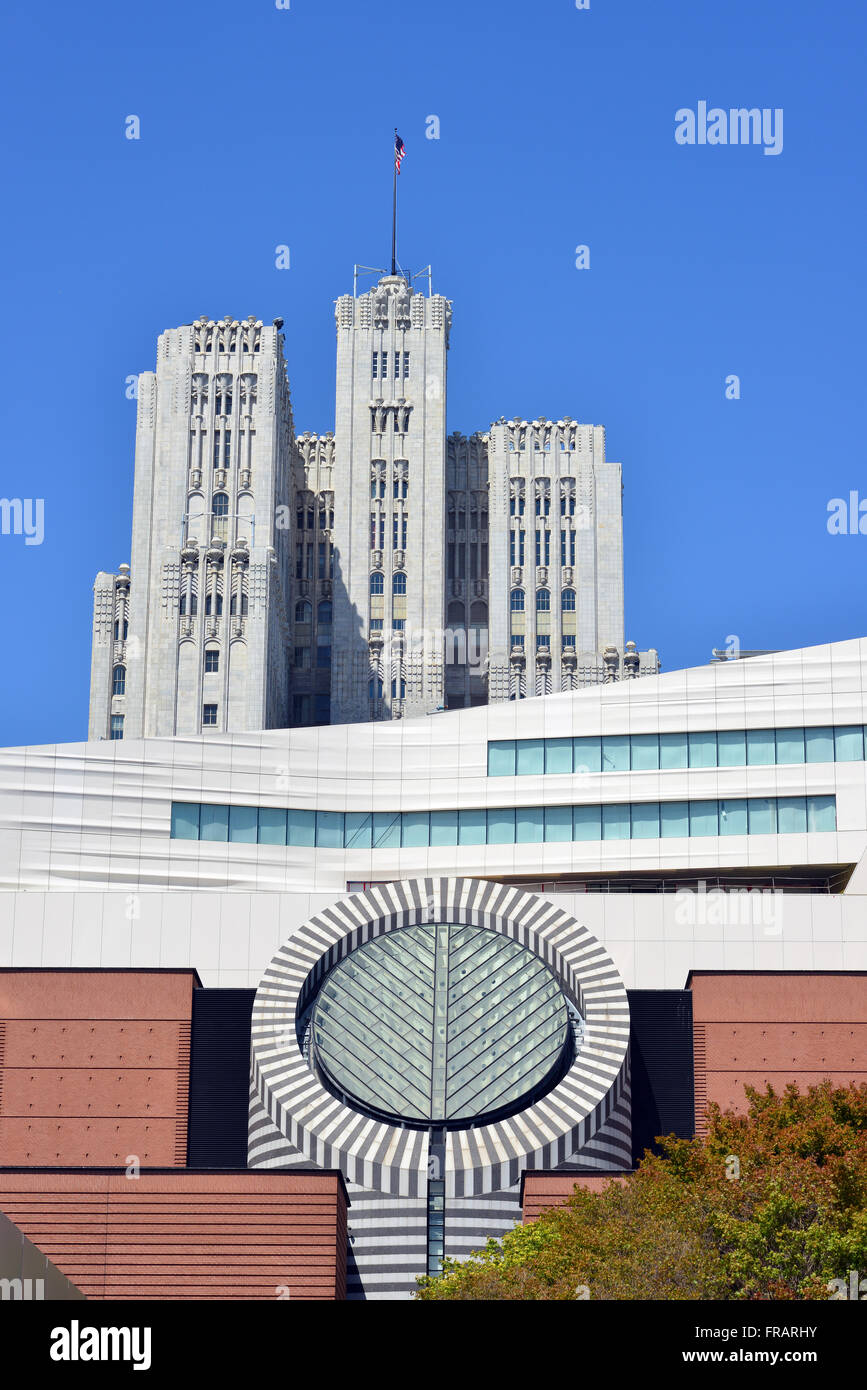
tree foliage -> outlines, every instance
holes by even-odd
[[[867,1274],[867,1085],[835,1088],[827,1081],[802,1093],[792,1084],[781,1094],[747,1088],[748,1111],[741,1115],[710,1106],[706,1134],[688,1141],[671,1136],[659,1140],[660,1155],[648,1153],[634,1173],[594,1194],[577,1188],[567,1202],[516,1228],[465,1262],[446,1260],[443,1276],[419,1280],[420,1300],[711,1299],[828,1299],[828,1282],[856,1270]]]

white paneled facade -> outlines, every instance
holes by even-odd
[[[540,886],[607,946],[628,988],[682,988],[689,969],[866,969],[865,869],[859,866],[867,846],[867,803],[863,735],[867,714],[867,638],[600,686],[526,702],[492,705],[389,723],[6,749],[0,760],[0,964],[23,966],[196,966],[207,985],[256,985],[272,954],[300,923],[356,885],[428,876],[488,878]],[[690,734],[694,761],[711,733],[722,759],[742,735],[760,759],[770,733],[777,738],[775,761],[736,764],[489,775],[488,745],[519,742],[521,759],[538,757],[539,740],[576,740],[618,750],[630,736],[633,762]],[[833,879],[846,890],[738,894],[614,891],[637,875],[714,877],[749,870],[763,884],[793,872]],[[612,891],[585,891],[588,883],[602,875]],[[184,838],[192,815],[199,838]],[[288,843],[262,842],[280,832]]]

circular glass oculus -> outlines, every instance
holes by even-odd
[[[392,931],[353,951],[327,978],[316,1001],[311,1022],[310,1062],[337,1092],[373,1113],[413,1124],[473,1122],[483,1116],[513,1108],[561,1070],[572,1036],[566,1000],[554,975],[539,957],[509,938],[487,928],[431,923]]]

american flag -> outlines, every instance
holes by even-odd
[[[399,175],[401,168],[401,164],[406,152],[406,148],[402,139],[396,133],[395,138],[395,167]]]

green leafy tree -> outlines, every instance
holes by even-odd
[[[661,1138],[659,1156],[647,1153],[636,1171],[621,1182],[611,1181],[600,1194],[577,1189],[566,1203],[515,1229],[465,1262],[446,1261],[442,1276],[419,1280],[420,1300],[711,1299],[828,1299],[828,1282],[854,1269],[867,1274],[867,1085],[835,1088],[827,1081],[802,1093],[792,1084],[781,1094],[747,1088],[748,1111],[742,1116],[710,1106],[706,1134],[691,1140]]]

